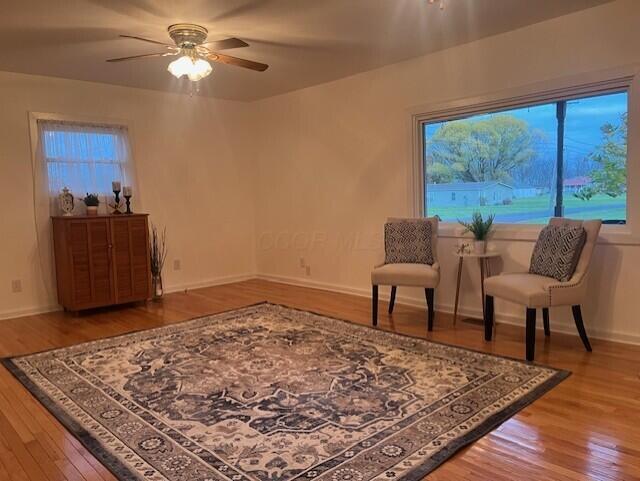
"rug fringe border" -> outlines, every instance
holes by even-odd
[[[79,424],[61,408],[30,379],[27,374],[14,364],[12,359],[2,358],[0,362],[50,413],[72,435],[80,442],[89,453],[93,457],[109,470],[119,481],[146,481],[119,460],[116,456],[111,454],[104,444]]]

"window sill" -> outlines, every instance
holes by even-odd
[[[541,229],[544,225],[499,224],[495,226],[488,240],[507,241],[536,242]],[[633,235],[628,225],[619,226],[617,225],[603,225],[601,229],[598,241],[599,244],[622,245],[640,245],[640,236]],[[456,223],[446,222],[440,222],[438,235],[443,238],[466,239],[470,238],[469,234],[464,234],[464,228]]]

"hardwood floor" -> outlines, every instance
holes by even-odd
[[[593,353],[585,353],[579,337],[555,334],[551,317],[551,339],[546,339],[539,330],[535,362],[573,371],[572,376],[494,431],[460,452],[425,479],[442,481],[497,480],[640,480],[640,347],[593,340]],[[370,299],[257,280],[167,295],[163,302],[101,311],[75,317],[61,312],[0,321],[0,357],[15,356],[177,322],[266,300],[366,324],[370,322]],[[0,367],[0,481],[107,481],[116,479],[4,369]],[[454,328],[449,315],[437,313],[434,331],[426,335],[426,311],[397,304],[392,318],[381,304],[378,328],[386,329],[488,352],[524,358],[524,329],[500,325],[493,342],[484,342],[482,326],[461,322]]]

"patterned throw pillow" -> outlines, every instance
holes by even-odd
[[[432,227],[430,221],[420,220],[406,220],[400,221],[389,222],[385,224],[385,264],[404,263],[419,263],[431,265],[434,263],[432,244]]]
[[[554,278],[560,281],[568,281],[574,273],[581,254],[582,249],[586,240],[586,230],[580,226],[571,227],[569,226],[547,225],[540,233],[532,254],[529,272],[532,273]]]

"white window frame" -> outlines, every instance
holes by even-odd
[[[640,64],[616,69],[547,81],[507,90],[502,92],[432,104],[411,109],[412,174],[410,187],[414,216],[424,216],[425,191],[424,180],[424,147],[422,134],[423,124],[443,121],[514,108],[616,92],[626,89],[628,96],[628,132],[640,132]],[[599,242],[628,245],[640,245],[640,135],[629,135],[627,149],[627,217],[625,225],[603,225]],[[536,239],[543,225],[531,225],[500,223],[495,226],[493,238],[499,240],[531,241]],[[454,222],[441,222],[440,236],[458,238],[463,237],[463,228]]]
[[[110,118],[73,115],[56,113],[28,112],[29,131],[30,135],[31,151],[32,170],[34,181],[34,196],[38,194],[45,195],[42,191],[43,185],[35,186],[36,170],[43,168],[39,163],[39,134],[38,121],[57,121],[89,126],[93,125],[124,128],[127,132],[127,136],[130,154],[129,164],[126,168],[131,174],[132,178],[131,182],[135,193],[139,192],[136,159],[135,137],[132,123],[127,120]],[[141,207],[141,200],[138,193],[136,203],[139,210]]]

